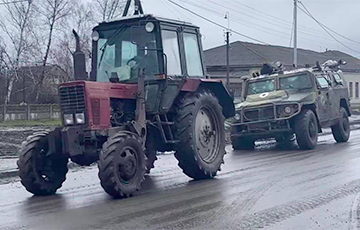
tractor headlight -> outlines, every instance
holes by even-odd
[[[148,33],[150,33],[154,30],[155,26],[153,22],[148,22],[147,24],[146,22],[145,28]]]
[[[75,115],[76,123],[79,124],[84,124],[85,122],[85,114],[83,113],[78,113]]]
[[[292,113],[292,108],[290,106],[287,106],[284,108],[284,112],[288,115]]]
[[[99,33],[96,31],[96,30],[92,32],[91,36],[93,41],[97,42],[98,41],[100,37]]]
[[[241,118],[240,114],[236,113],[234,117],[235,120],[239,121]]]
[[[73,114],[64,114],[64,124],[67,125],[73,125],[74,123],[74,119]]]

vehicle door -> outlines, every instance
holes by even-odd
[[[333,72],[334,81],[333,88],[335,94],[339,102],[337,105],[338,111],[341,111],[339,110],[340,106],[340,100],[343,99],[347,100],[349,95],[348,96],[348,91],[346,82],[341,72],[337,73],[338,72]],[[338,115],[340,116],[340,112]]]
[[[333,113],[332,106],[332,100],[334,100],[334,92],[331,86],[327,75],[321,74],[316,77],[317,83],[318,94],[317,95],[317,102],[319,110],[319,115],[318,113],[320,123],[325,122],[331,119]]]

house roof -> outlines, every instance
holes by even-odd
[[[286,66],[292,66],[293,60],[293,49],[286,47],[251,43],[239,41],[237,41],[230,44],[230,65],[242,67],[251,66],[260,66],[266,62],[275,62],[279,61]],[[330,59],[335,60],[343,59],[348,63],[342,67],[343,71],[360,72],[360,59],[354,57],[348,54],[338,51],[334,51],[330,50],[325,52],[317,52],[312,50],[298,49],[298,66],[303,67],[306,65],[314,66],[317,60],[320,64]],[[226,66],[226,45],[221,46],[210,49],[205,50],[205,58],[207,67],[216,66]]]

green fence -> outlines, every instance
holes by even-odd
[[[60,118],[61,112],[60,113],[60,108],[58,104],[32,104],[28,105],[0,105],[0,121],[17,120],[27,120],[48,119],[56,119]]]

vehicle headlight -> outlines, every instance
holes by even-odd
[[[239,121],[241,118],[240,114],[236,113],[234,117],[235,120]]]
[[[97,31],[93,31],[91,35],[93,41],[97,42],[99,40],[100,36],[98,32]]]
[[[73,114],[64,114],[64,124],[66,125],[70,125],[74,124],[74,121]]]
[[[154,30],[155,26],[153,22],[148,22],[145,26],[146,31],[150,33]]]
[[[292,108],[290,106],[286,106],[284,109],[284,112],[287,114],[291,114],[292,112]]]
[[[83,113],[76,113],[75,117],[76,119],[76,123],[79,124],[84,124],[85,122],[85,114]]]

